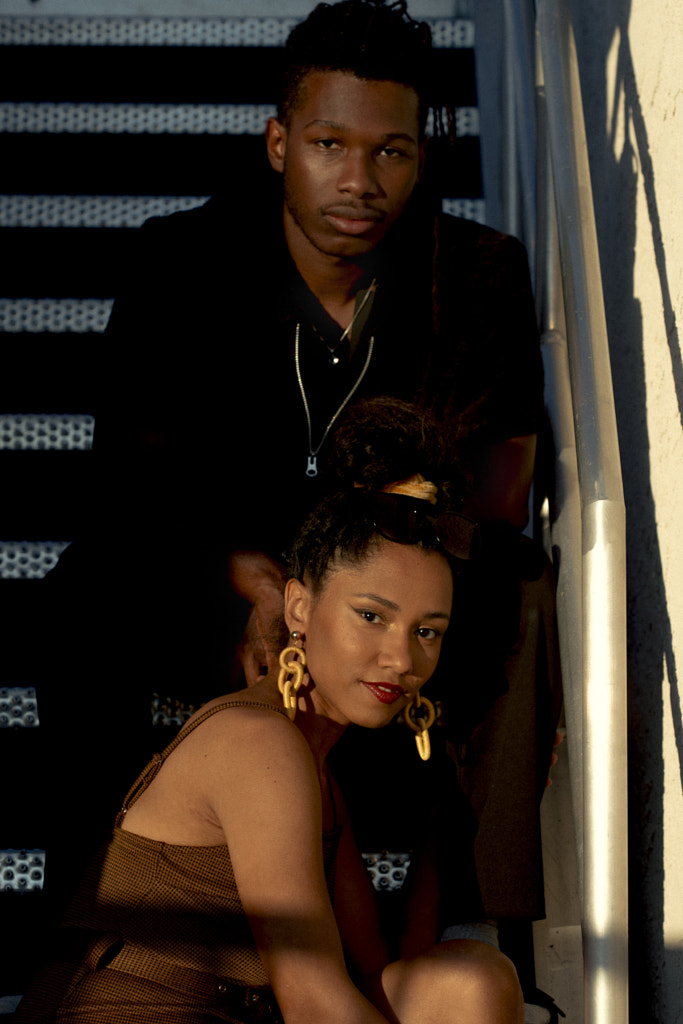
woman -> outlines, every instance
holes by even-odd
[[[328,770],[327,755],[351,722],[375,730],[405,712],[421,758],[429,757],[429,704],[419,693],[435,669],[453,603],[453,574],[448,554],[462,520],[440,511],[436,486],[424,477],[431,468],[430,434],[421,418],[403,405],[371,405],[378,427],[372,442],[367,410],[339,441],[346,487],[323,502],[307,520],[293,549],[292,577],[286,585],[284,615],[289,637],[278,675],[267,675],[247,690],[208,702],[161,755],[157,755],[129,792],[113,832],[66,915],[55,961],[42,973],[19,1007],[16,1020],[118,1024],[283,1021],[287,1024],[419,1024],[522,1024],[522,998],[513,965],[494,948],[470,939],[435,944],[435,933],[407,958],[390,962],[377,920],[370,881],[354,843],[342,796]],[[425,888],[422,921],[436,919]],[[383,784],[391,786],[391,764]]]

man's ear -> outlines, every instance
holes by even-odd
[[[290,633],[296,630],[304,634],[306,633],[313,603],[311,591],[301,581],[294,579],[289,579],[285,587],[284,598],[284,616],[286,624]]]
[[[273,169],[281,173],[283,173],[287,138],[287,129],[276,118],[272,117],[267,120],[265,133],[267,154],[270,163]]]

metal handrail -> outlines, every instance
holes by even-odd
[[[600,268],[578,69],[571,22],[564,4],[555,0],[537,0],[537,28],[544,83],[545,101],[567,331],[568,365],[574,416],[579,487],[581,501],[583,725],[582,736],[583,842],[581,899],[584,958],[584,1024],[610,1024],[628,1021],[628,859],[627,816],[625,511]]]
[[[537,132],[539,145],[538,188],[538,272],[536,276],[536,293],[539,322],[542,328],[541,345],[546,384],[545,402],[552,430],[554,449],[554,476],[548,517],[546,545],[553,557],[557,575],[556,598],[563,691],[576,847],[577,870],[581,896],[583,873],[583,733],[582,542],[581,503],[570,378],[564,291],[562,282],[552,166],[548,149],[544,86],[541,73],[537,81]],[[536,68],[541,72],[540,59]]]
[[[553,430],[555,449],[555,480],[549,533],[558,571],[557,605],[579,872],[584,961],[584,1024],[625,1024],[628,1020],[628,936],[627,839],[625,513],[600,268],[576,53],[566,0],[535,0],[535,24],[538,59],[529,58],[528,25],[534,14],[533,0],[504,0],[505,47],[494,55],[502,58],[502,140],[499,164],[506,179],[496,225],[522,237],[535,260],[537,297],[546,379],[546,402]],[[538,66],[535,103],[528,99],[529,64]],[[537,163],[532,170],[528,157],[529,140],[536,142]],[[535,216],[528,217],[528,195],[533,193]],[[486,17],[493,10],[487,0],[480,0]]]

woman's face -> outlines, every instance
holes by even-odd
[[[410,702],[436,668],[452,605],[452,573],[446,560],[439,552],[427,552],[416,546],[382,541],[362,563],[355,565],[340,563],[332,568],[321,591],[316,596],[299,581],[290,581],[286,593],[286,618],[289,629],[304,632],[307,664],[312,683],[311,698],[317,712],[343,725],[353,723],[372,728],[383,726]]]

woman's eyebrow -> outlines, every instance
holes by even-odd
[[[354,595],[354,598],[373,601],[390,610],[395,611],[400,611],[400,607],[397,603],[373,593],[359,593]]]
[[[400,606],[396,603],[379,595],[372,593],[361,593],[353,595],[355,599],[366,600],[370,600],[375,602],[388,609],[396,612],[400,611]],[[450,614],[440,611],[431,611],[424,614],[423,618],[434,619],[442,619],[450,622]]]

